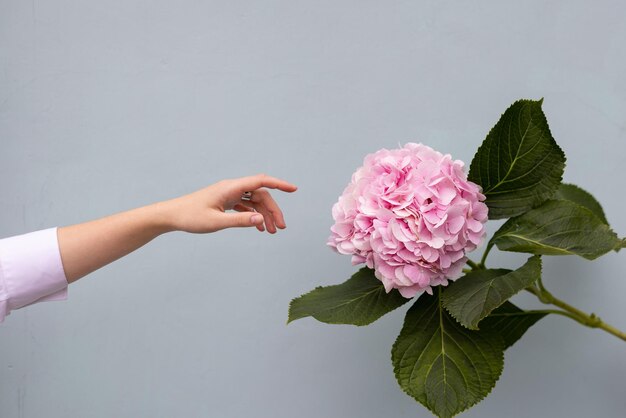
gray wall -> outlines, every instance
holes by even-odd
[[[554,135],[569,157],[565,178],[592,191],[603,204],[614,229],[626,235],[623,162],[626,155],[626,7],[622,1],[481,1],[221,1],[0,1],[0,236],[79,222],[188,192],[223,178],[265,172],[288,179],[301,187],[296,196],[277,196],[286,213],[289,229],[275,236],[240,229],[203,237],[179,234],[162,237],[136,253],[71,286],[69,301],[42,304],[14,312],[0,328],[0,417],[416,417],[430,414],[399,389],[390,366],[390,348],[399,330],[406,307],[365,328],[326,325],[307,319],[285,326],[289,300],[319,284],[339,283],[355,270],[347,259],[326,248],[331,206],[367,152],[419,140],[466,162],[504,109],[517,98],[545,98],[544,107]],[[467,413],[466,417],[622,417],[626,406],[626,344],[612,336],[551,316],[534,327],[506,356],[505,371],[491,396]],[[547,287],[584,310],[593,310],[619,328],[626,329],[624,254],[609,254],[593,263],[556,257],[544,261]],[[517,266],[524,257],[495,253],[490,262]],[[524,295],[515,300],[525,307],[540,306]]]

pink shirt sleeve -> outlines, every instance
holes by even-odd
[[[67,298],[67,282],[62,263],[57,238],[57,227],[0,240],[0,322],[13,310],[38,302],[54,300],[63,300]]]

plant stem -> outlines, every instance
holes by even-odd
[[[473,269],[471,270],[481,269],[480,265],[477,264],[473,261],[469,259],[467,259],[466,264],[470,266]]]
[[[527,291],[537,296],[542,303],[551,304],[564,310],[546,310],[542,312],[564,315],[590,328],[599,328],[625,341],[626,341],[626,333],[625,333],[610,325],[605,323],[597,316],[594,313],[588,314],[580,310],[557,298],[548,291],[544,287],[539,279],[538,287],[533,285],[526,288]]]
[[[490,241],[486,248],[480,261],[479,264],[482,268],[485,268],[485,263],[488,255],[493,246],[493,245]]]

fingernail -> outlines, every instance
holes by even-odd
[[[257,224],[261,223],[263,220],[263,216],[258,214],[254,214],[256,215],[252,215],[250,219],[252,224],[256,225]]]

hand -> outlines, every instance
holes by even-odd
[[[278,228],[283,230],[286,226],[282,211],[270,194],[267,189],[276,189],[290,193],[297,190],[296,186],[285,181],[262,174],[236,179],[224,180],[188,195],[157,204],[165,215],[167,229],[195,233],[208,233],[231,227],[247,227],[254,226],[261,232],[266,230],[273,235]],[[252,192],[251,201],[241,201],[244,192]],[[226,212],[232,209],[236,212]]]

